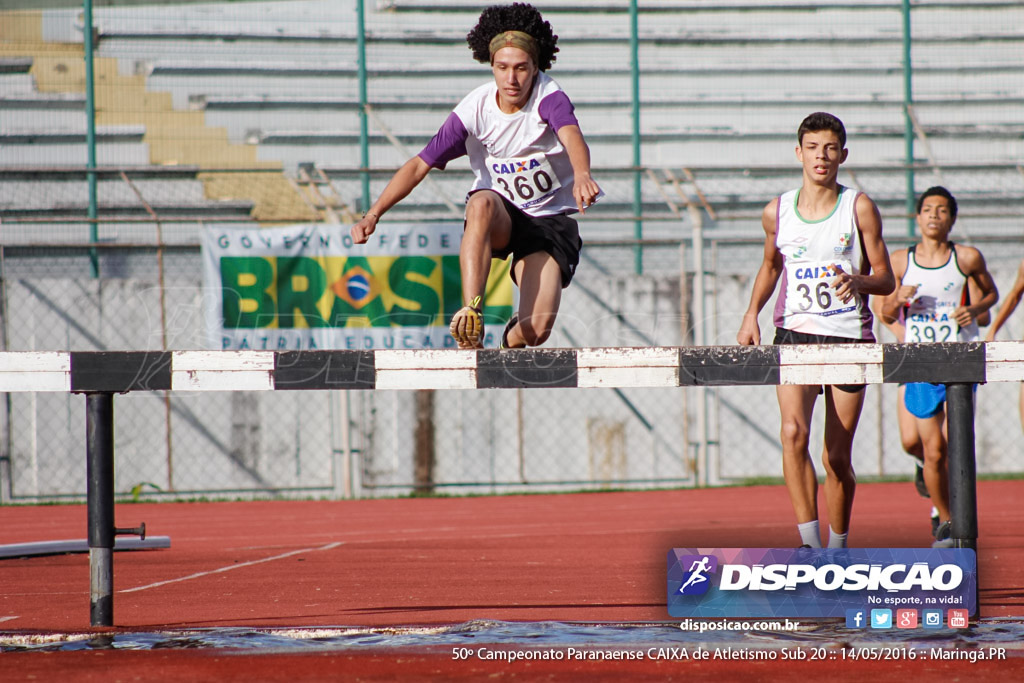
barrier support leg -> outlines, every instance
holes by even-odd
[[[978,533],[973,390],[971,383],[952,383],[947,385],[948,455],[950,506],[953,539],[956,547],[976,549]]]
[[[87,502],[90,575],[90,625],[95,626],[113,626],[113,552],[115,536],[114,503],[113,393],[90,393],[86,395],[87,457]]]

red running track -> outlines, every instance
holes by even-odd
[[[117,526],[133,526],[145,520],[149,534],[171,536],[171,549],[115,553],[114,619],[117,630],[147,631],[191,627],[378,626],[453,624],[474,620],[587,622],[670,621],[665,608],[666,552],[673,547],[785,547],[798,545],[791,507],[783,486],[716,489],[462,498],[118,505]],[[272,657],[296,668],[288,678],[306,679],[302,672],[358,671],[365,681],[394,679],[404,660],[403,678],[436,672],[450,678],[546,673],[600,680],[600,671],[661,680],[677,675],[693,680],[703,669],[674,662],[591,666],[584,664],[539,667],[538,663],[451,662],[450,652],[360,653],[233,655],[226,651],[160,652],[7,653],[0,655],[0,680],[22,680],[21,674],[47,677],[46,666],[74,667],[83,680],[111,680],[109,666],[116,661],[132,662],[133,676],[194,670],[194,679],[219,678],[229,673],[273,681],[265,667]],[[90,631],[88,559],[85,554],[0,560],[0,627],[11,634]],[[982,481],[978,486],[981,617],[1024,616],[1024,481]],[[856,547],[923,547],[929,543],[928,505],[907,482],[859,486],[850,540]],[[78,538],[86,536],[86,508],[77,506],[0,507],[0,544]],[[1000,663],[949,663],[940,672],[967,671],[975,678],[1024,670],[1024,657]],[[926,672],[936,662],[858,668],[872,677]],[[706,668],[709,678],[739,668],[753,672],[756,664],[720,662]],[[828,662],[801,665],[800,672],[832,675]],[[757,677],[772,678],[774,669],[764,669]]]

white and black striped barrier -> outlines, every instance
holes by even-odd
[[[1024,380],[1024,342],[970,343],[608,348],[495,350],[223,351],[0,352],[0,392],[70,392],[87,394],[87,483],[92,625],[105,626],[113,624],[112,553],[116,533],[137,533],[139,529],[117,529],[114,524],[113,394],[139,391],[388,390],[526,388],[618,388],[806,384],[861,384],[930,382],[946,384],[952,529],[956,547],[976,547],[977,531],[973,383]]]
[[[496,350],[223,351],[7,352],[0,352],[0,392],[76,392],[185,391],[486,389],[491,388],[613,388],[801,384],[868,384],[924,381],[977,383],[1024,380],[1024,342],[767,346],[664,347]]]

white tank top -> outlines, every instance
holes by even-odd
[[[857,294],[850,302],[844,303],[838,298],[830,284],[838,268],[850,274],[861,274],[864,257],[855,210],[858,192],[839,185],[839,195],[833,211],[825,218],[815,221],[804,220],[797,210],[798,190],[787,192],[779,198],[776,224],[776,246],[784,258],[780,292],[776,303],[774,320],[776,328],[809,334],[833,336],[874,342],[873,318],[864,295]]]
[[[978,341],[980,333],[977,323],[973,321],[969,326],[961,329],[952,318],[952,312],[957,308],[970,302],[966,275],[962,273],[957,262],[955,246],[950,242],[951,256],[944,265],[930,268],[918,265],[916,261],[916,245],[909,248],[906,272],[902,280],[903,285],[918,287],[915,298],[905,306],[904,317],[906,328],[905,342],[911,343],[934,342],[961,342]]]

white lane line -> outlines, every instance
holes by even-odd
[[[118,591],[120,593],[127,593],[140,591],[165,585],[189,580],[218,573],[222,573],[236,569],[282,559],[293,556],[306,553],[334,549],[344,544],[341,542],[335,542],[323,546],[303,549],[257,560],[240,563],[190,575]]]
[[[15,620],[21,617],[17,616],[6,616],[4,617],[0,617],[0,622]]]

